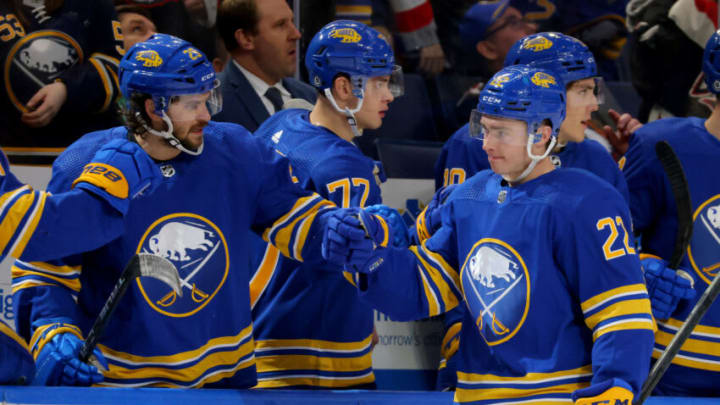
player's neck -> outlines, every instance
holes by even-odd
[[[538,162],[537,165],[533,169],[526,177],[519,181],[509,183],[511,187],[520,185],[535,179],[556,169],[548,157],[546,157]]]
[[[318,100],[310,114],[310,122],[314,125],[325,128],[329,130],[341,138],[349,142],[353,141],[354,137],[346,116],[342,113],[337,111],[330,103],[329,101],[320,96],[319,95]]]
[[[713,111],[704,124],[706,129],[709,133],[715,137],[720,140],[720,100],[717,106],[713,110]]]
[[[136,135],[135,136],[136,141],[151,158],[158,161],[166,161],[175,158],[182,152],[178,149],[168,144],[166,140],[158,136],[148,133],[143,137]]]

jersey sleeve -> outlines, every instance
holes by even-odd
[[[443,208],[443,226],[430,238],[423,242],[421,246],[412,246],[408,249],[388,248],[383,258],[383,263],[377,270],[366,277],[359,274],[355,276],[363,299],[371,304],[379,311],[398,321],[402,321],[426,318],[447,312],[458,306],[462,299],[457,259],[456,237],[454,227],[451,220],[452,204],[446,204]],[[399,284],[404,287],[398,289]]]
[[[56,258],[96,248],[122,233],[122,215],[101,199],[79,189],[54,195],[44,191],[34,190],[30,186],[22,184],[10,171],[7,159],[3,154],[0,158],[0,257],[10,256],[35,261]]]
[[[593,383],[597,383],[613,378],[619,378],[631,384],[636,394],[647,376],[654,338],[655,324],[651,314],[650,304],[638,257],[632,243],[629,215],[620,195],[610,188],[597,187],[572,208],[562,210],[558,215],[572,220],[563,220],[563,225],[554,230],[553,235],[557,258],[566,277],[570,289],[577,296],[585,323],[592,333],[593,345],[592,353]]]
[[[274,246],[285,256],[300,261],[322,262],[322,258],[320,249],[325,222],[325,214],[335,207],[334,203],[323,198],[317,193],[303,189],[291,180],[289,160],[258,141],[255,145],[258,158],[256,163],[262,166],[255,172],[264,174],[257,180],[262,185],[257,195],[257,211],[252,221],[253,230]]]
[[[64,107],[67,111],[92,113],[103,112],[112,107],[114,101],[120,94],[117,73],[119,61],[119,47],[122,43],[119,24],[112,2],[105,0],[93,2],[87,9],[89,14],[87,18],[88,46],[83,50],[85,57],[83,63],[79,63],[64,72],[61,77],[67,88],[67,99]]]

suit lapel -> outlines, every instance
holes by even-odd
[[[258,126],[269,117],[267,110],[257,94],[241,71],[237,67],[233,62],[228,65],[230,80],[235,89],[233,93],[237,103],[246,107],[256,124]]]

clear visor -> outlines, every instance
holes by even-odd
[[[374,86],[370,91],[377,92],[381,92],[386,90],[395,98],[404,95],[404,78],[402,68],[401,66],[395,65],[391,73],[386,76],[380,76],[369,78],[362,76],[357,76],[352,78],[353,90],[353,94],[359,98],[363,97],[364,93],[361,89],[368,89],[368,86]]]
[[[567,89],[567,100],[568,104],[578,106],[596,106],[604,104],[607,90],[603,77],[594,77],[592,78],[584,79],[573,82]]]
[[[219,113],[222,109],[222,98],[220,90],[217,86],[219,81],[214,88],[206,93],[188,94],[180,95],[172,97],[168,110],[168,114],[174,122],[185,122],[201,120],[209,121],[211,116]]]
[[[521,121],[510,119],[506,119],[499,117],[485,116],[492,119],[482,122],[482,118],[484,114],[477,110],[473,110],[470,115],[469,130],[471,137],[482,141],[496,141],[504,144],[521,146],[527,144],[528,136],[527,125]]]

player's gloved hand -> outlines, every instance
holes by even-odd
[[[423,241],[431,237],[441,226],[441,208],[443,204],[457,185],[452,184],[438,189],[431,200],[422,212],[418,216],[415,223],[414,232],[411,230],[410,235],[411,239],[410,243],[413,245],[421,245]]]
[[[616,379],[607,380],[597,384],[594,384],[586,388],[577,390],[572,393],[572,398],[575,405],[608,404],[617,404],[621,403],[632,404],[634,396],[632,391],[632,387],[626,382],[620,379]]]
[[[32,385],[53,385],[88,386],[103,380],[103,374],[94,366],[81,362],[78,356],[83,343],[82,339],[78,337],[79,329],[72,325],[59,323],[43,327],[41,334],[33,346],[33,353],[36,358],[36,373]],[[99,350],[95,349],[93,353],[99,364],[106,369],[108,368],[107,361]]]
[[[402,248],[407,248],[409,243],[408,228],[399,212],[393,208],[380,204],[365,207],[365,212],[372,214],[377,215],[383,218],[392,230],[392,246]]]
[[[680,300],[685,299],[691,299],[695,296],[696,292],[693,287],[694,282],[692,276],[686,271],[682,269],[675,270],[667,267],[669,263],[661,258],[643,254],[641,260],[648,292],[650,298],[653,315],[656,319],[665,319],[669,318],[676,308]]]
[[[102,198],[124,215],[129,207],[129,200],[142,193],[149,194],[162,182],[163,177],[158,166],[137,143],[124,139],[116,139],[109,142],[97,151],[91,162],[85,166],[80,176],[73,182],[73,186],[84,189]]]
[[[377,266],[372,266],[377,255],[376,246],[386,247],[389,241],[390,230],[383,219],[375,215],[370,214],[358,208],[348,208],[335,210],[328,219],[322,243],[322,257],[330,263],[342,266],[349,272],[370,272],[375,270]]]

